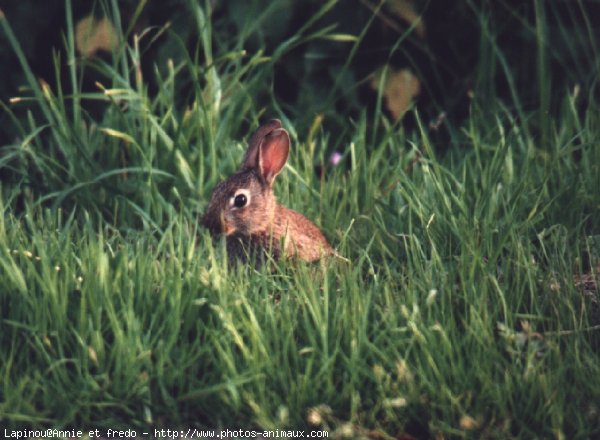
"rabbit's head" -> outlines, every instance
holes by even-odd
[[[259,127],[251,139],[242,165],[237,172],[214,188],[212,196],[202,220],[203,225],[214,235],[223,234],[227,235],[238,234],[248,236],[256,235],[267,231],[275,216],[276,200],[272,190],[273,181],[285,164],[289,155],[290,141],[287,131],[281,127],[281,122],[275,119]]]

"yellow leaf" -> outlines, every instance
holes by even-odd
[[[416,12],[413,1],[409,0],[390,0],[385,3],[389,10],[395,15],[412,26],[414,26],[414,29],[417,35],[422,38],[425,36],[425,26],[420,15]]]
[[[76,48],[83,56],[88,58],[92,57],[99,51],[104,51],[111,52],[117,47],[119,38],[117,30],[108,18],[104,17],[98,20],[92,15],[84,18],[77,23],[75,31],[75,36]]]
[[[383,86],[383,94],[386,106],[389,111],[395,119],[400,119],[408,109],[414,98],[420,94],[420,81],[410,70],[406,69],[394,70],[389,68],[389,72]],[[382,68],[371,78],[371,88],[378,90],[383,70]]]
[[[341,34],[331,34],[324,37],[324,39],[337,42],[355,42],[357,41],[357,37],[353,35],[349,34],[345,34],[339,33]]]
[[[460,419],[459,424],[461,429],[464,430],[472,430],[478,427],[479,423],[472,417],[468,415],[463,415]]]
[[[92,362],[93,364],[98,365],[97,353],[96,352],[94,348],[90,346],[88,346],[88,356]]]
[[[125,133],[109,128],[100,128],[100,131],[108,135],[108,136],[115,137],[124,141],[127,143],[132,144],[136,144],[135,140],[129,135]]]

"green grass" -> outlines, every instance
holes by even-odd
[[[275,184],[280,201],[314,219],[349,263],[335,260],[312,265],[286,261],[256,270],[249,267],[227,268],[223,246],[197,224],[214,184],[238,166],[243,154],[243,128],[256,126],[266,109],[254,108],[255,85],[266,79],[273,59],[233,51],[210,55],[211,23],[199,8],[194,11],[206,55],[168,66],[159,93],[151,97],[134,71],[141,54],[133,47],[115,55],[115,62],[97,65],[112,77],[97,94],[80,94],[78,66],[72,62],[71,90],[51,90],[30,78],[34,109],[25,123],[14,118],[23,138],[2,149],[1,166],[12,172],[13,184],[3,186],[0,225],[0,424],[4,427],[114,427],[323,428],[338,436],[350,429],[354,438],[376,431],[390,439],[405,432],[417,437],[522,438],[591,438],[600,434],[600,309],[598,289],[587,293],[575,284],[579,276],[597,271],[600,255],[600,111],[593,102],[582,111],[576,95],[565,90],[557,114],[529,115],[515,103],[489,102],[484,112],[474,103],[472,115],[456,130],[446,155],[437,155],[422,125],[410,133],[380,115],[348,122],[349,139],[343,165],[329,170],[321,180],[314,172],[334,135],[318,127],[309,133],[295,133],[293,121],[280,114],[294,138],[290,163]],[[76,101],[109,100],[106,115],[97,125],[79,111]],[[194,77],[194,101],[186,110],[177,106],[179,76]],[[281,44],[279,57],[297,41],[323,35],[318,30]],[[2,28],[10,35],[10,25],[3,19]]]

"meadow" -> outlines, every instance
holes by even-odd
[[[84,67],[104,74],[95,92],[81,91],[82,65],[70,62],[60,87],[36,79],[9,21],[0,15],[0,28],[14,49],[27,82],[20,97],[1,104],[19,136],[1,148],[0,235],[0,426],[8,428],[187,428],[326,429],[332,438],[600,438],[600,113],[594,84],[555,88],[544,50],[535,59],[540,100],[532,110],[521,97],[513,72],[491,37],[481,48],[481,59],[495,59],[496,72],[482,65],[480,82],[500,74],[508,85],[507,100],[488,95],[484,106],[474,100],[466,118],[452,128],[443,150],[434,145],[432,130],[415,105],[408,111],[416,123],[410,129],[379,110],[347,118],[343,136],[328,129],[321,114],[307,115],[309,129],[300,130],[271,94],[267,105],[257,107],[256,89],[270,81],[272,68],[293,46],[322,38],[358,46],[362,40],[308,24],[271,54],[242,52],[243,40],[229,46],[215,40],[207,4],[192,8],[200,43],[185,59],[150,70],[162,87],[150,92],[140,68],[144,55],[137,41],[121,45],[109,61],[96,61]],[[274,261],[260,268],[227,265],[223,240],[213,239],[198,223],[215,184],[239,167],[251,130],[273,115],[280,118],[292,137],[291,155],[274,188],[280,201],[314,220],[342,256],[310,264],[290,260]],[[69,60],[77,59],[72,16],[65,30],[65,50]],[[82,109],[92,101],[106,106],[98,119]],[[543,20],[532,34],[544,46]],[[327,161],[334,148],[342,157],[337,167]],[[15,105],[28,105],[24,118],[16,114]],[[191,98],[182,103],[181,88],[188,88]],[[593,41],[584,29],[576,36]]]

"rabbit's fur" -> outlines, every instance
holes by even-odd
[[[251,139],[242,165],[237,172],[214,188],[212,196],[202,220],[203,225],[214,235],[225,234],[227,238],[227,246],[228,254],[235,259],[245,259],[248,254],[270,254],[276,259],[283,257],[296,257],[309,262],[317,260],[323,256],[333,254],[333,250],[320,230],[311,222],[301,214],[278,204],[272,189],[273,181],[285,165],[289,154],[290,144],[289,134],[282,128],[279,120],[274,119],[259,127]],[[254,255],[261,258],[265,255]]]

